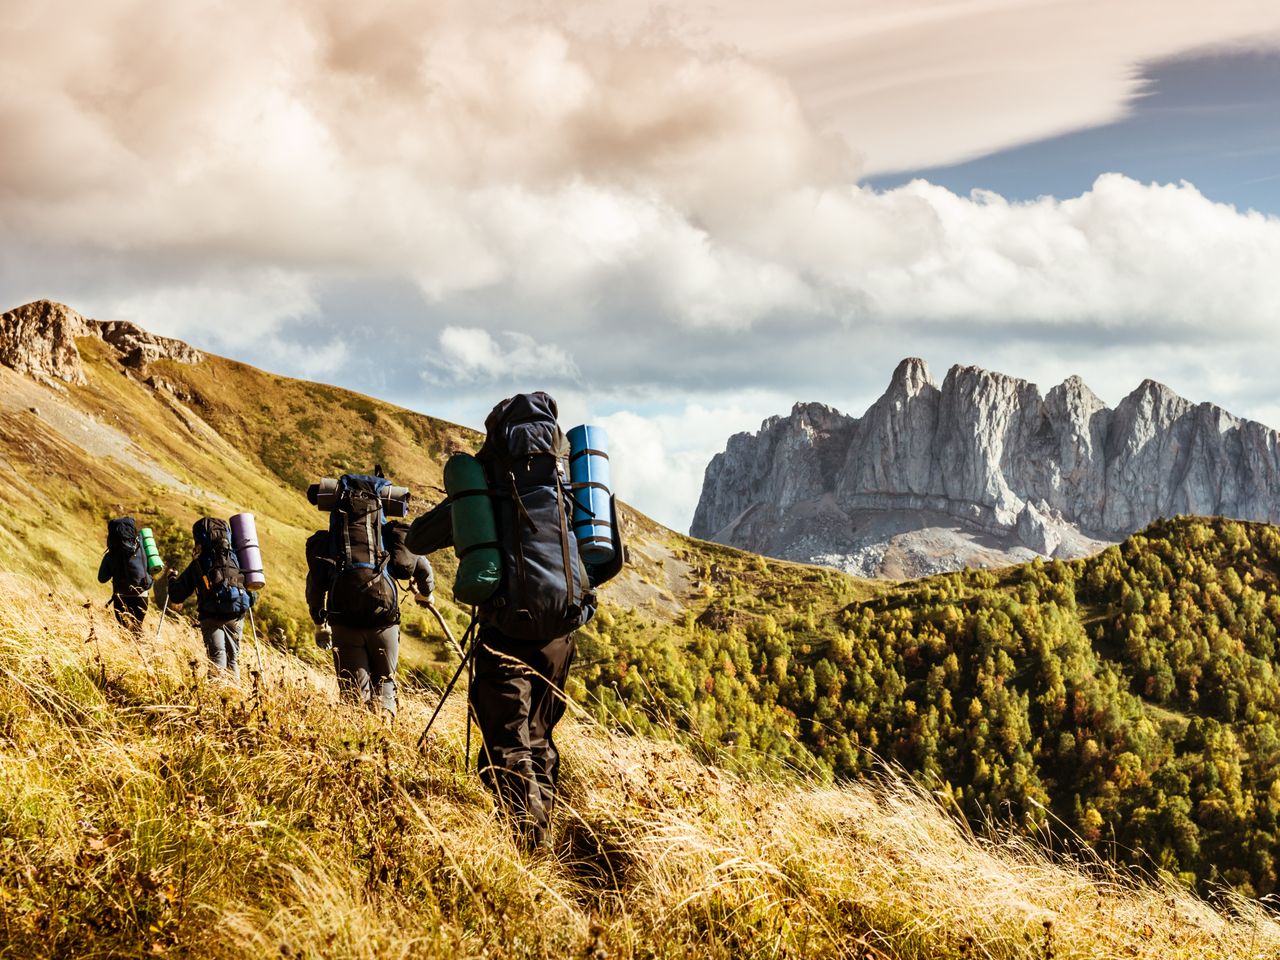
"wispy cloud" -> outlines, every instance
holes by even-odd
[[[626,470],[632,498],[676,525],[689,518],[699,466],[724,437],[791,397],[856,405],[871,397],[901,355],[1004,364],[1013,373],[1099,372],[1104,395],[1132,373],[1185,375],[1181,388],[1256,399],[1271,381],[1280,298],[1280,221],[1211,202],[1189,185],[1155,186],[1108,174],[1082,196],[1017,204],[990,193],[963,197],[921,182],[883,193],[856,186],[859,170],[936,161],[1115,115],[1136,88],[1136,60],[1280,27],[1275,5],[1223,0],[1209,19],[1187,3],[1030,2],[799,1],[799,5],[683,6],[655,19],[649,7],[402,0],[170,4],[109,0],[86,6],[12,0],[0,25],[0,293],[15,301],[52,294],[98,316],[126,316],[217,350],[339,380],[477,423],[501,391],[533,385],[574,393],[583,417],[604,415],[629,446],[651,452]],[[1199,381],[1187,360],[1240,368],[1240,385]],[[347,336],[373,322],[378,337]],[[375,301],[394,290],[395,310]]]

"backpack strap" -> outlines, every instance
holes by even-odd
[[[566,585],[566,601],[571,604],[576,603],[578,599],[573,589],[573,569],[570,565],[571,561],[568,528],[567,513],[565,506],[564,492],[561,485],[557,482],[556,491],[562,555]]]

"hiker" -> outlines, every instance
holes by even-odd
[[[98,572],[98,582],[103,583],[111,581],[113,590],[110,602],[119,624],[139,634],[149,606],[148,593],[154,582],[148,570],[140,535],[134,518],[127,516],[109,520],[107,526],[107,549],[102,558]]]
[[[330,529],[315,532],[306,542],[308,570],[305,592],[310,615],[317,628],[317,645],[331,650],[342,695],[382,713],[391,722],[397,713],[396,682],[400,628],[397,580],[409,581],[419,604],[428,605],[433,600],[434,574],[428,560],[409,551],[406,545],[408,525],[394,521],[382,522],[380,493],[389,488],[382,477],[343,476],[331,512]]]
[[[623,554],[619,543],[616,560],[600,567],[585,566],[579,556],[564,473],[569,446],[557,422],[557,404],[547,393],[518,394],[498,404],[487,417],[485,441],[475,458],[483,467],[493,511],[503,574],[495,594],[479,606],[469,704],[481,732],[480,777],[512,819],[518,842],[533,851],[549,849],[549,825],[558,780],[559,756],[552,734],[567,705],[564,689],[574,652],[574,632],[591,620],[596,608],[594,589],[620,571]],[[448,499],[412,523],[407,544],[416,553],[425,554],[454,544],[452,504]]]
[[[256,595],[247,589],[231,539],[227,522],[216,518],[204,517],[193,523],[194,558],[180,575],[170,578],[168,598],[171,603],[181,605],[194,593],[197,597],[197,615],[208,658],[218,673],[239,682],[239,652],[243,636],[243,619],[255,602]]]

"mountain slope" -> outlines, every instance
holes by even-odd
[[[125,325],[94,323],[62,305],[41,302],[0,317],[0,401],[0,545],[7,567],[92,590],[102,548],[105,519],[128,511],[155,531],[165,560],[180,568],[190,556],[190,522],[207,511],[223,516],[245,509],[256,513],[269,582],[257,614],[274,641],[307,655],[312,649],[303,596],[305,538],[328,519],[304,500],[305,486],[322,475],[371,471],[376,463],[413,491],[416,512],[443,496],[442,465],[453,450],[473,450],[481,440],[476,432],[337,388],[278,376],[138,331],[113,343],[103,337]],[[625,520],[636,562],[609,594],[670,616],[682,609],[677,598],[688,586],[659,565],[674,534],[628,510]],[[405,605],[408,665],[432,663],[445,649],[437,642],[417,643],[438,632],[413,605]],[[465,621],[463,612],[448,601],[453,559],[445,553],[433,556],[442,585],[440,604],[457,625]]]
[[[1280,924],[1244,902],[1231,914],[1216,912],[1175,886],[1139,886],[1097,864],[1087,869],[1050,861],[1023,842],[974,839],[918,791],[895,780],[834,788],[735,776],[697,763],[680,747],[614,734],[577,716],[566,720],[561,843],[555,855],[529,861],[516,850],[479,783],[462,769],[463,712],[453,700],[423,756],[413,746],[433,701],[408,693],[398,729],[384,732],[366,712],[334,704],[330,674],[268,650],[263,684],[237,692],[190,669],[178,628],[138,645],[103,610],[44,592],[25,578],[0,573],[0,904],[0,955],[17,957],[388,958],[401,957],[894,958],[900,960],[1045,957],[1246,960],[1280,953]]]
[[[1161,517],[1195,513],[1277,523],[1280,518],[1280,434],[1258,423],[1236,418],[1212,404],[1192,404],[1156,382],[1146,380],[1112,411],[1076,376],[1043,394],[1032,383],[974,367],[953,367],[939,388],[922,360],[906,359],[897,367],[886,393],[858,419],[817,404],[797,404],[789,417],[768,419],[756,435],[738,434],[708,466],[692,534],[790,560],[822,562],[862,575],[920,575],[969,566],[993,566],[1045,556],[1080,557],[1127,536]]]

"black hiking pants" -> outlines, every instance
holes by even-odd
[[[111,600],[115,616],[120,625],[136,633],[141,631],[142,624],[149,606],[149,596],[145,593],[138,594],[114,593]]]
[[[544,847],[558,779],[559,757],[551,732],[566,710],[563,690],[574,652],[573,634],[540,645],[510,639],[493,628],[485,627],[479,631],[469,698],[482,738],[478,763],[481,779],[497,796],[499,802],[514,818],[518,837],[528,848]]]

